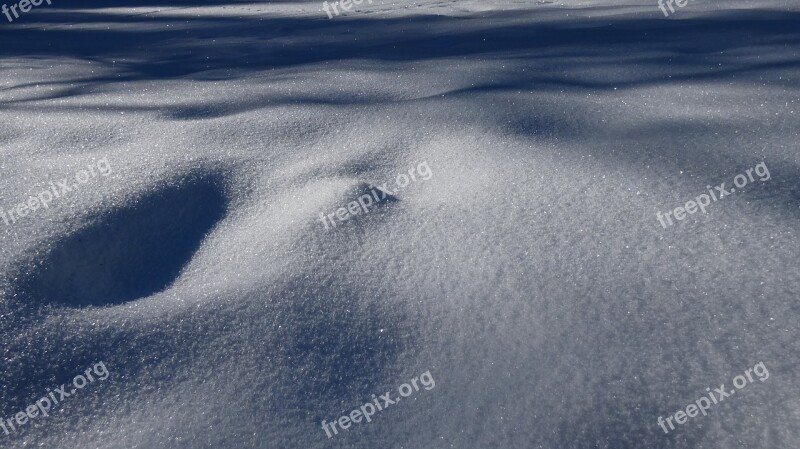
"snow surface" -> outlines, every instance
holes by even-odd
[[[330,20],[319,1],[250,2],[155,0],[54,0],[7,24],[0,15],[0,205],[6,210],[107,156],[113,170],[8,226],[0,221],[0,419],[8,418],[101,360],[111,373],[11,436],[0,433],[0,448],[77,448],[781,448],[800,448],[799,242],[800,4],[791,0],[692,1],[667,20],[653,1],[377,0]],[[396,199],[327,231],[318,218],[357,199],[365,185],[380,186],[426,161],[434,174],[392,194]],[[655,423],[763,360],[771,375],[666,435]],[[437,384],[328,440],[319,423],[333,420],[428,370]],[[666,230],[654,214],[672,209],[764,161],[772,179],[754,183]]]

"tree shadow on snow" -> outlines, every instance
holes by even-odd
[[[800,14],[791,12],[757,11],[729,12],[712,17],[671,20],[627,15],[575,20],[564,17],[560,20],[520,23],[519,19],[538,12],[486,12],[468,17],[418,16],[412,18],[374,18],[371,14],[354,12],[329,21],[321,11],[318,18],[280,18],[211,16],[191,17],[118,13],[88,14],[94,2],[81,2],[63,10],[52,4],[45,15],[30,13],[0,28],[0,36],[5,44],[0,49],[0,57],[52,58],[67,57],[109,64],[117,69],[113,76],[64,80],[63,86],[78,82],[104,84],[128,80],[165,79],[179,77],[236,77],[253,71],[341,60],[415,61],[462,57],[504,57],[541,63],[561,62],[562,71],[545,75],[510,76],[501,83],[510,88],[549,86],[553,87],[622,88],[661,83],[678,83],[687,78],[712,80],[764,71],[799,67],[797,57],[779,62],[754,58],[745,64],[719,64],[729,62],[725,53],[736,52],[743,60],[769,52],[776,56],[788,57],[797,54],[790,46],[800,44]],[[603,63],[649,68],[615,78],[598,80],[581,75]],[[491,84],[472,89],[493,89]],[[203,74],[218,70],[225,74]],[[71,27],[55,27],[68,22]],[[163,2],[165,7],[177,2]]]

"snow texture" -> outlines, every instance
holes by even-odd
[[[6,211],[106,157],[112,169],[8,225],[0,222],[0,419],[6,420],[101,360],[111,375],[0,439],[1,448],[111,449],[372,448],[757,448],[800,448],[800,268],[800,138],[800,4],[792,0],[694,0],[666,19],[654,0],[373,0],[329,20],[320,1],[53,0],[9,22],[0,17],[0,205]],[[761,361],[771,374],[666,435],[655,420],[672,414]],[[437,384],[329,439],[320,427],[428,370]],[[772,179],[757,181],[666,229],[655,218],[764,161]],[[391,197],[332,230],[319,220],[387,182]],[[424,161],[434,174],[395,192],[390,185]]]

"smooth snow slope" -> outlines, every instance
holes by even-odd
[[[800,160],[797,147],[800,118],[800,5],[793,1],[693,1],[666,20],[654,1],[373,1],[331,20],[317,1],[257,2],[151,0],[55,1],[6,24],[0,15],[0,205],[5,211],[105,157],[113,169],[14,223],[0,223],[0,418],[6,420],[101,360],[111,373],[13,435],[0,434],[1,448],[109,449],[206,448],[800,448],[799,301]],[[666,435],[656,423],[760,361],[771,374]],[[754,183],[665,230],[655,215],[675,208],[763,161],[772,179]],[[423,390],[328,440],[320,421],[330,422],[429,370],[436,388]],[[357,199],[367,186],[386,183],[394,198],[327,231],[319,218]],[[395,177],[427,162],[433,175],[394,192]]]

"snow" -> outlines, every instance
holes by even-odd
[[[799,446],[798,327],[800,196],[798,53],[800,6],[788,0],[693,1],[666,19],[653,1],[373,1],[329,20],[318,1],[255,2],[78,0],[37,7],[10,24],[0,17],[0,207],[7,210],[106,157],[113,169],[9,225],[0,220],[0,419],[6,420],[99,361],[105,362],[111,377],[89,385],[45,417],[37,417],[0,441],[2,448],[449,448],[787,448]],[[763,360],[771,375],[665,435],[657,422]],[[335,419],[428,370],[437,384],[328,440],[320,421]],[[393,199],[330,230],[318,218],[347,206],[371,186],[389,184],[424,160],[434,175],[391,194]],[[764,161],[772,179],[756,182],[665,230],[655,218]]]

